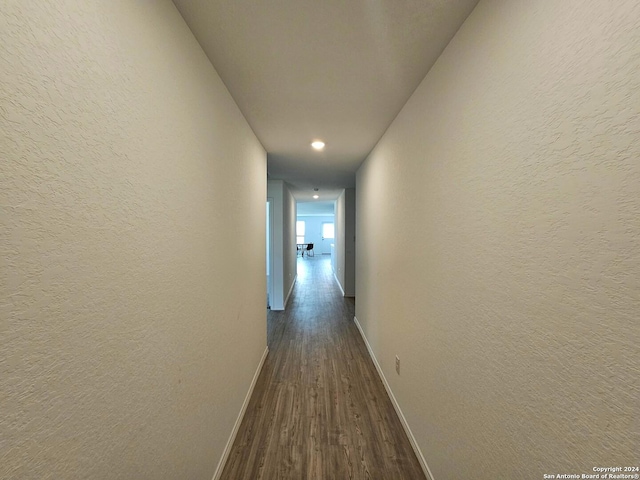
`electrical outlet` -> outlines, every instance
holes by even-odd
[[[398,356],[396,354],[395,359],[395,368],[398,375],[400,374],[400,360]]]

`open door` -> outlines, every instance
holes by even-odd
[[[272,274],[273,266],[272,233],[273,230],[272,225],[272,220],[273,216],[272,214],[273,202],[271,198],[267,198],[266,207],[266,263],[267,307],[269,310],[271,307],[271,300],[273,297],[273,278]]]

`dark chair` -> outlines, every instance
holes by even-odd
[[[313,243],[309,243],[306,248],[307,252],[307,256],[315,256],[314,249],[314,245]]]

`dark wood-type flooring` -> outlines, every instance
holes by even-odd
[[[425,478],[404,431],[353,321],[355,300],[343,298],[332,274],[329,256],[298,258],[298,279],[288,306],[285,312],[268,312],[268,336],[269,352],[222,476],[224,480],[266,480],[307,479],[330,480],[334,479],[413,480]]]

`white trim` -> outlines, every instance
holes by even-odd
[[[345,293],[341,284],[334,271],[333,275],[339,287],[343,297],[345,296]]]
[[[251,397],[261,371],[268,354],[269,350],[268,346],[267,346],[260,361],[249,388],[236,421],[217,467],[212,480],[218,480],[221,476],[227,461],[240,426],[245,414]]]
[[[288,303],[289,299],[291,295],[295,284],[297,280],[297,274],[296,274],[291,285],[290,289],[284,302],[283,310],[285,310]]]
[[[354,315],[354,322],[360,333],[363,339],[368,351],[395,410],[407,435],[424,473],[429,480],[435,480],[418,445],[416,440],[398,403],[392,391],[369,343],[360,324]]]

